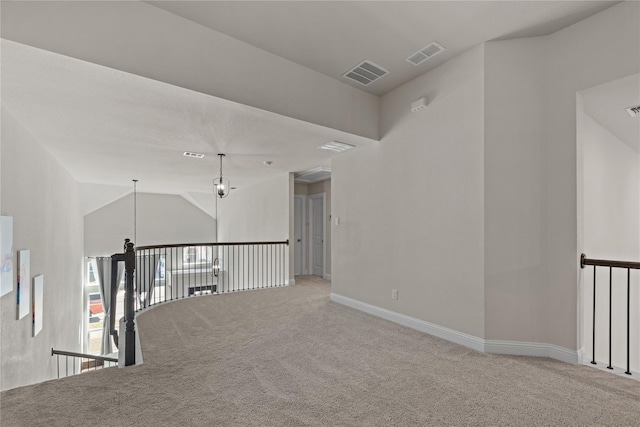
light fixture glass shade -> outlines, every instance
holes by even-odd
[[[227,178],[219,177],[213,180],[213,191],[215,196],[221,198],[228,196],[230,189],[230,182]]]
[[[231,189],[229,180],[223,177],[222,168],[222,160],[225,154],[219,153],[218,155],[220,159],[220,176],[213,180],[213,188],[214,196],[221,198],[227,197]]]
[[[213,273],[215,277],[218,277],[221,269],[221,264],[222,260],[220,258],[216,258],[213,263]]]

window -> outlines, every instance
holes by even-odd
[[[85,336],[84,351],[89,354],[100,354],[102,345],[104,321],[109,321],[106,315],[100,294],[97,270],[96,259],[87,259],[87,265],[84,291],[86,304],[84,309],[86,314],[84,314],[86,335]],[[116,320],[115,329],[119,330],[119,320],[124,314],[124,275],[123,275],[116,298],[115,305],[115,316]],[[116,345],[112,345],[113,351],[117,351]]]
[[[209,246],[190,246],[184,248],[182,253],[183,255],[183,264],[191,266],[206,264],[211,264],[212,258],[212,248]]]

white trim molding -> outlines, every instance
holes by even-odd
[[[484,340],[474,336],[418,319],[372,305],[333,293],[329,297],[333,301],[364,312],[417,330],[470,348],[480,352],[484,351]]]
[[[331,274],[325,274],[327,273],[323,274],[323,279],[330,281],[331,281]]]
[[[485,353],[509,355],[546,357],[558,360],[567,363],[575,365],[579,364],[580,358],[579,350],[572,350],[552,344],[530,342],[508,341],[496,340],[485,340]]]
[[[496,354],[527,356],[546,357],[575,365],[579,364],[583,356],[581,350],[572,350],[552,344],[527,342],[495,340],[487,340],[399,313],[343,296],[331,292],[330,299],[335,302],[422,332],[435,336],[480,352]]]

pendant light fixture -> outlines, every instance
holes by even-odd
[[[230,181],[226,178],[223,177],[222,170],[222,160],[225,154],[217,154],[220,158],[220,176],[213,180],[213,187],[214,195],[218,198],[222,198],[227,197],[230,191]]]

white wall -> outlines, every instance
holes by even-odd
[[[14,221],[14,250],[30,249],[30,266],[32,276],[44,274],[44,287],[43,330],[33,338],[31,315],[16,321],[16,290],[2,297],[0,317],[1,321],[1,361],[0,388],[4,390],[47,380],[56,377],[55,360],[51,355],[51,348],[72,351],[81,351],[80,341],[82,333],[82,279],[83,233],[78,184],[26,129],[3,109],[2,114],[2,156],[1,183],[2,215],[12,216]]]
[[[488,42],[384,96],[382,102],[382,140],[380,146],[346,153],[333,159],[333,214],[341,217],[341,225],[333,228],[333,293],[485,339],[484,349],[491,351],[546,355],[569,361],[578,362],[578,312],[580,281],[579,255],[583,250],[579,210],[576,128],[576,94],[579,90],[639,72],[640,64],[639,2],[624,2],[547,37]],[[409,113],[409,103],[426,94],[430,105],[416,114]],[[391,287],[399,290],[399,301],[391,301]]]
[[[282,174],[272,178],[268,179],[256,185],[231,192],[229,196],[218,201],[219,232],[220,242],[282,241],[289,239],[289,209],[290,183],[288,174]]]
[[[335,157],[332,162],[332,215],[340,217],[340,225],[332,227],[333,246],[332,293],[479,337],[484,337],[484,258],[483,254],[484,204],[484,104],[484,48],[479,46],[387,94],[382,99],[382,140],[378,146],[350,151]],[[423,96],[428,98],[428,106],[414,114],[410,110],[410,103]],[[391,289],[398,289],[398,300],[391,300]]]
[[[584,251],[591,258],[636,261],[640,260],[640,197],[640,154],[634,151],[584,112],[578,111],[578,143],[582,145],[584,156]],[[613,329],[612,358],[614,366],[626,367],[626,317],[627,303],[626,294],[627,272],[622,269],[616,269],[613,274]],[[608,268],[597,268],[596,357],[598,361],[608,362],[609,272]],[[591,357],[592,346],[593,268],[589,266],[584,272],[584,332],[583,341],[587,356]],[[640,336],[640,292],[633,292],[631,303],[631,337]],[[640,341],[632,340],[631,365],[635,371],[640,371]],[[638,290],[638,272],[634,271],[631,277],[631,289]]]
[[[291,240],[293,235],[293,178],[290,174],[284,173],[253,186],[233,191],[226,198],[218,200],[219,242],[255,242]],[[293,251],[288,245],[286,249],[288,255],[285,259],[285,275],[280,277],[287,281],[293,278]],[[228,271],[227,276],[229,281],[233,283],[232,273]],[[247,265],[252,265],[252,259],[247,257]],[[226,262],[232,262],[228,258]]]
[[[579,246],[578,202],[576,124],[576,91],[638,72],[640,65],[639,2],[624,2],[565,29],[539,40],[523,39],[486,43],[486,114],[487,178],[486,189],[487,239],[485,245],[487,264],[487,339],[546,343],[572,350],[578,350],[579,255],[583,248]]]
[[[180,196],[174,195],[143,193],[137,193],[137,242],[133,242],[138,246],[187,243],[210,243],[216,241],[216,220]],[[129,194],[85,216],[84,220],[85,238],[85,256],[109,256],[115,253],[122,253],[125,237],[134,240],[134,207],[133,194]]]
[[[548,48],[546,38],[529,38],[487,43],[485,53],[485,203],[485,271],[486,337],[490,339],[532,342],[545,342],[547,337],[541,314],[545,311],[545,290],[548,286],[547,271],[546,231],[547,227],[545,190],[547,183],[545,149],[546,128],[545,117],[546,52]]]
[[[546,146],[548,166],[546,171],[548,175],[547,216],[549,222],[547,232],[549,247],[548,257],[549,285],[546,301],[547,307],[546,326],[550,334],[549,342],[569,348],[579,348],[577,328],[578,287],[581,272],[577,260],[583,248],[576,246],[580,239],[576,222],[578,208],[577,204],[576,91],[640,72],[640,2],[624,2],[556,33],[549,37],[550,54],[547,74],[549,78],[547,106],[548,137]],[[594,51],[599,52],[595,61],[593,55]]]

